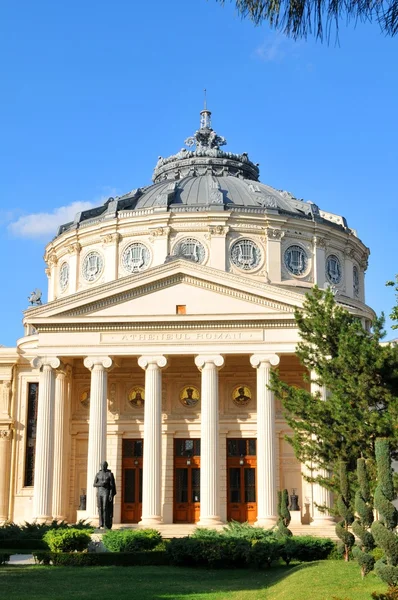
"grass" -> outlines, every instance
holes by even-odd
[[[3,597],[11,600],[99,600],[194,600],[370,600],[372,591],[383,591],[387,588],[373,573],[361,581],[358,565],[354,563],[346,564],[342,561],[324,561],[288,567],[276,567],[265,571],[247,570],[208,570],[168,567],[94,567],[78,568],[31,566],[6,566],[0,568],[0,588]]]

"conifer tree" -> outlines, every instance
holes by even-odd
[[[295,317],[301,339],[296,352],[302,365],[315,374],[316,384],[328,388],[328,397],[322,401],[319,393],[310,394],[308,383],[301,389],[284,383],[276,371],[272,375],[270,387],[283,404],[285,418],[292,430],[292,435],[287,438],[300,462],[306,464],[309,470],[316,468],[316,472],[306,478],[334,491],[339,491],[339,478],[321,476],[322,471],[336,472],[338,462],[345,461],[348,473],[347,478],[349,485],[356,479],[356,463],[358,456],[375,460],[375,438],[380,437],[390,437],[392,453],[397,454],[398,440],[398,347],[379,345],[383,335],[383,318],[375,319],[371,333],[365,330],[360,320],[337,303],[332,290],[321,290],[316,285],[306,297],[302,309],[295,310]]]
[[[289,503],[288,490],[284,489],[278,492],[278,513],[279,517],[277,525],[277,532],[276,530],[278,536],[292,536],[292,532],[288,527],[291,521],[291,517],[290,512],[288,507]]]
[[[347,472],[347,466],[344,461],[340,461],[338,470],[340,493],[337,500],[337,506],[338,512],[342,519],[336,526],[336,533],[344,546],[344,557],[347,562],[349,559],[350,551],[354,544],[355,538],[353,534],[348,531],[348,527],[353,523],[354,519],[351,503],[351,495]]]
[[[388,286],[394,287],[396,294],[396,303],[391,312],[390,317],[391,318],[393,322],[392,329],[398,329],[398,273],[395,277],[395,281],[389,281],[385,284]]]
[[[375,521],[372,525],[371,530],[376,543],[384,552],[385,556],[375,564],[375,570],[378,576],[391,587],[398,585],[398,537],[394,531],[398,521],[398,512],[392,502],[396,496],[394,489],[391,465],[390,444],[388,439],[378,439],[376,443],[377,485],[374,496],[374,505],[380,516],[379,521]]]
[[[374,568],[374,558],[370,552],[374,547],[374,539],[369,529],[374,520],[369,480],[366,465],[365,459],[361,458],[357,462],[357,479],[359,487],[355,495],[355,509],[357,514],[357,518],[352,525],[352,530],[358,539],[357,544],[353,549],[353,555],[360,565],[362,578]]]

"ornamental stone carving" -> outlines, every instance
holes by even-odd
[[[285,235],[285,232],[280,229],[278,229],[269,227],[266,229],[266,233],[269,239],[278,240],[278,241],[282,240]]]
[[[80,243],[78,242],[74,242],[67,247],[67,252],[70,254],[76,254],[80,252],[82,247]]]
[[[314,236],[313,238],[313,242],[314,246],[315,246],[322,249],[326,249],[327,245],[327,239],[323,237],[319,236]]]
[[[5,440],[11,439],[12,431],[10,428],[5,429],[4,427],[4,429],[0,429],[0,439]]]

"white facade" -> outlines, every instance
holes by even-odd
[[[211,143],[212,128],[197,131],[207,137],[201,151],[180,154],[158,162],[154,186],[107,202],[102,212],[80,215],[74,224],[67,224],[46,248],[49,303],[25,311],[25,335],[13,349],[0,348],[0,520],[45,520],[57,518],[97,517],[93,481],[100,462],[106,459],[116,478],[115,523],[141,520],[146,525],[194,520],[203,525],[218,524],[237,514],[266,526],[276,521],[277,489],[297,490],[303,523],[323,520],[314,505],[323,494],[302,479],[302,469],[283,437],[288,431],[279,406],[267,387],[270,370],[277,366],[285,380],[301,386],[303,370],[294,354],[298,336],[293,313],[313,284],[334,286],[339,302],[369,322],[374,314],[365,304],[364,281],[368,250],[342,218],[255,182],[255,167],[245,156],[223,153]],[[38,381],[37,422],[29,425],[28,398]],[[257,441],[257,452],[236,454],[236,439]],[[34,486],[30,481],[27,444],[35,444]],[[190,443],[180,446],[178,440],[200,440],[200,454],[193,456]],[[132,441],[143,440],[138,454],[129,454]],[[87,497],[86,512],[77,511],[83,490]],[[240,195],[244,185],[248,197]],[[209,196],[200,201],[204,189]]]

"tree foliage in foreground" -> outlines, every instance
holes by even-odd
[[[357,21],[371,21],[376,20],[385,34],[393,36],[398,33],[398,0],[326,0],[267,0],[235,0],[235,4],[239,14],[244,18],[248,18],[258,25],[266,22],[272,27],[296,39],[313,34],[319,39],[323,39],[326,31],[327,37],[333,24],[338,29],[339,22],[343,19]],[[222,5],[227,0],[218,0]]]
[[[347,466],[349,480],[356,479],[355,474],[358,456],[375,461],[375,439],[381,437],[390,438],[393,459],[397,456],[398,436],[398,348],[390,345],[381,346],[383,319],[375,319],[372,332],[365,331],[360,321],[337,303],[331,290],[321,290],[315,286],[306,297],[302,309],[296,309],[295,317],[301,339],[296,352],[302,365],[315,375],[313,381],[329,390],[327,398],[323,400],[319,392],[311,393],[306,389],[300,389],[282,381],[277,371],[272,374],[271,388],[282,402],[286,420],[292,430],[292,435],[287,438],[294,450],[296,457],[310,469],[316,469],[308,480],[317,482],[330,490],[339,491],[338,477],[334,476],[329,479],[318,474],[322,469],[337,473],[337,466],[342,460]]]
[[[396,294],[396,303],[391,312],[390,317],[393,321],[395,323],[392,325],[392,329],[398,329],[398,273],[395,277],[395,281],[388,281],[386,285],[389,286],[394,287]]]

